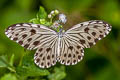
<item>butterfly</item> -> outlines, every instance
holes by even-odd
[[[35,50],[36,48],[36,51],[34,55],[34,60],[35,64],[39,66],[41,68],[48,68],[55,65],[57,63],[55,62],[60,62],[61,64],[68,65],[74,65],[81,61],[83,59],[84,53],[84,48],[89,48],[94,45],[96,44],[96,42],[100,40],[106,36],[111,30],[112,26],[105,22],[100,20],[93,20],[89,21],[83,22],[73,26],[73,27],[69,29],[64,32],[62,28],[59,32],[58,32],[46,26],[40,24],[26,23],[21,23],[12,25],[7,28],[5,32],[8,38],[15,41],[25,48],[29,50]]]

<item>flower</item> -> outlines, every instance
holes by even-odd
[[[65,15],[63,14],[59,14],[59,19],[61,22],[65,24],[67,20]]]
[[[58,28],[60,25],[58,21],[55,21],[53,24],[54,29],[55,28]]]

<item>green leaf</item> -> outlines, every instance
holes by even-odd
[[[2,61],[0,61],[0,67],[6,67],[7,65]]]
[[[5,63],[6,59],[5,56],[0,56],[0,67],[7,67],[7,64]]]
[[[13,66],[14,60],[14,55],[13,53],[10,59],[10,62],[9,62],[11,66]]]
[[[40,24],[45,24],[46,22],[46,20],[44,19],[40,19]]]
[[[11,59],[11,63],[9,62],[6,56],[0,56],[0,67],[4,67],[8,69],[13,72],[16,72],[14,68],[11,64],[14,63],[12,61],[12,57]]]
[[[49,74],[50,73],[46,70],[41,69],[37,67],[35,69],[35,66],[25,67],[27,66],[23,66],[21,67],[17,67],[17,69],[16,70],[18,75],[21,76],[26,77],[31,76],[35,77],[33,76],[45,76]]]
[[[16,76],[12,74],[7,74],[3,76],[0,80],[17,80]]]
[[[32,19],[28,22],[36,24],[40,24],[40,23],[39,19],[35,18]]]
[[[37,14],[37,18],[40,19],[45,19],[47,16],[47,14],[45,10],[41,5],[39,11]]]
[[[41,5],[39,11],[37,14],[37,18],[34,18],[29,21],[31,23],[37,24],[41,24],[49,27],[50,26],[52,25],[52,21],[49,21],[47,17],[47,13],[43,7]],[[52,19],[53,18],[49,19],[52,20]],[[56,13],[57,15],[57,10]]]
[[[65,68],[66,67],[62,66],[59,68],[55,67],[54,70],[55,73],[51,74],[48,76],[49,80],[61,80],[65,78],[66,77]]]
[[[23,57],[22,64],[22,65],[16,68],[16,70],[17,74],[24,77],[33,76],[42,76],[49,75],[49,71],[45,69],[42,69],[35,65],[33,57],[35,56],[32,54],[27,54]]]

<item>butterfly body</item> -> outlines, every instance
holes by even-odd
[[[60,62],[61,64],[68,65],[74,65],[81,61],[83,59],[84,53],[84,48],[89,48],[94,45],[95,45],[97,41],[101,40],[103,38],[110,32],[112,27],[107,23],[103,22],[105,21],[97,20],[90,20],[92,21],[88,21],[80,23],[74,26],[66,31],[63,30],[63,28],[60,28],[58,32],[46,26],[38,24],[26,23],[15,24],[6,29],[5,34],[6,34],[8,38],[15,41],[25,48],[29,50],[35,50],[36,48],[36,52],[34,56],[34,60],[35,64],[39,66],[41,68],[48,68],[55,65],[57,63],[55,62]]]

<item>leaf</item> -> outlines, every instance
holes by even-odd
[[[50,73],[46,70],[44,70],[37,68],[36,68],[33,66],[29,67],[24,66],[20,67],[16,67],[18,68],[16,70],[18,75],[25,77],[31,76],[35,77],[33,76],[45,76],[49,74]]]
[[[65,68],[66,67],[62,66],[59,68],[55,67],[54,70],[55,73],[51,74],[48,76],[49,80],[61,80],[65,78],[66,77]]]
[[[40,24],[45,24],[46,22],[46,20],[44,19],[40,19]]]
[[[39,11],[37,14],[37,18],[40,19],[45,19],[47,16],[47,14],[45,10],[41,5]]]
[[[13,66],[14,60],[14,54],[11,55],[13,56],[11,56],[9,64],[12,66]]]
[[[47,17],[47,13],[43,7],[41,5],[39,11],[37,14],[37,18],[34,18],[28,21],[31,23],[37,24],[41,24],[49,27],[50,26],[52,25],[52,22],[46,19],[49,19]],[[52,19],[52,18],[51,17],[51,19]]]
[[[41,69],[34,64],[33,55],[34,54],[27,54],[23,57],[22,64],[22,65],[16,68],[16,70],[17,74],[24,77],[33,76],[42,76],[49,75],[49,71],[45,69]]]
[[[13,72],[16,72],[13,66],[12,65],[13,61],[12,63],[12,57],[11,60],[11,65],[6,56],[0,56],[0,67],[4,67],[8,69]]]
[[[4,62],[0,61],[0,67],[6,67],[7,66]]]
[[[17,80],[16,76],[12,74],[7,74],[3,76],[0,80]]]
[[[40,23],[39,19],[35,18],[32,19],[28,22],[36,24],[40,24]]]
[[[5,63],[6,59],[5,56],[0,56],[0,67],[7,67],[7,64]]]

